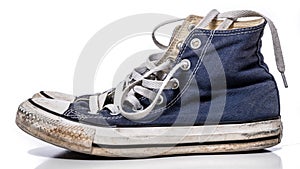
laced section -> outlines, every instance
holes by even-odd
[[[142,110],[143,107],[136,95],[137,93],[143,97],[147,98],[153,102],[156,98],[157,93],[153,91],[160,89],[163,85],[163,89],[170,89],[174,87],[178,81],[177,79],[170,79],[164,84],[165,79],[164,78],[172,67],[173,66],[173,62],[169,60],[157,66],[156,67],[156,62],[161,58],[162,54],[161,53],[157,54],[154,54],[149,57],[146,62],[139,67],[134,69],[132,73],[126,77],[126,79],[117,86],[128,88],[127,91],[126,97],[123,98],[122,102],[126,102],[133,106],[133,111]],[[111,108],[115,103],[113,104],[105,106],[112,111]],[[121,92],[116,88],[115,93]],[[162,98],[161,96],[159,102],[162,102]],[[125,89],[123,89],[125,93]]]
[[[175,61],[169,60],[159,65],[155,65],[161,58],[163,53],[151,54],[148,59],[141,66],[134,69],[132,73],[127,76],[124,81],[120,82],[118,86],[114,90],[114,99],[113,103],[109,104],[103,106],[104,102],[103,100],[107,95],[107,93],[113,91],[108,91],[98,95],[98,97],[102,104],[98,107],[110,109],[112,115],[122,114],[125,117],[135,120],[142,118],[148,115],[148,114],[156,104],[160,104],[163,102],[163,98],[161,95],[164,89],[175,89],[179,86],[179,82],[176,78],[172,78],[173,74],[180,68],[186,70],[189,68],[190,64],[188,60],[182,60],[179,64],[175,65]],[[136,94],[148,99],[152,102],[145,110]],[[133,112],[129,113],[122,109],[125,102],[131,105]],[[95,109],[94,107],[89,109]]]
[[[179,81],[175,78],[173,78],[174,73],[179,69],[186,70],[190,69],[190,64],[189,60],[183,60],[178,63],[171,59],[167,59],[164,63],[159,61],[163,58],[163,53],[159,53],[148,56],[150,57],[141,66],[134,69],[132,73],[127,76],[113,91],[108,91],[113,93],[113,102],[109,104],[104,105],[108,92],[104,92],[98,96],[100,99],[98,107],[110,109],[112,115],[120,114],[130,120],[138,120],[147,116],[154,109],[155,105],[163,103],[162,91],[166,89],[176,89],[179,85]],[[286,79],[284,74],[285,68],[281,47],[276,27],[270,19],[256,12],[246,10],[226,12],[227,13],[220,13],[216,10],[212,10],[196,25],[193,26],[190,31],[197,28],[204,28],[215,19],[223,19],[223,22],[215,30],[227,30],[238,18],[245,17],[263,17],[268,22],[272,35],[275,58],[278,71],[281,73],[285,87],[288,87]],[[180,21],[185,19],[175,19],[163,23],[159,25],[153,30],[152,37],[155,44],[162,49],[168,49],[169,46],[161,44],[155,37],[155,32],[161,27],[167,24]],[[147,99],[151,102],[147,107],[143,107],[140,101],[142,97]],[[181,26],[177,26],[171,38],[171,41],[179,30]],[[124,110],[124,103],[130,106],[132,111]]]

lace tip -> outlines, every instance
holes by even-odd
[[[284,73],[283,71],[281,74],[285,88],[288,88],[288,86],[285,74]]]

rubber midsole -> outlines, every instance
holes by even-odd
[[[282,131],[282,126],[280,118],[275,120],[270,120],[250,123],[236,124],[217,125],[201,126],[192,126],[184,127],[180,126],[176,127],[162,127],[128,128],[112,128],[96,127],[96,132],[93,143],[95,144],[108,145],[128,145],[151,144],[172,144],[193,143],[216,142],[227,141],[250,140],[280,135]]]

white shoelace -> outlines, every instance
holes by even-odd
[[[186,70],[189,68],[190,64],[188,60],[183,60],[179,63],[174,66],[174,61],[168,60],[160,65],[156,66],[156,64],[160,59],[162,55],[161,53],[157,54],[154,54],[149,57],[146,62],[139,67],[134,69],[134,71],[123,81],[117,86],[115,90],[114,103],[105,105],[104,107],[109,109],[114,114],[120,113],[125,117],[133,120],[137,120],[147,116],[149,112],[153,109],[156,104],[161,104],[163,101],[162,93],[164,89],[175,89],[179,86],[179,82],[176,78],[172,78],[173,74],[180,68]],[[139,99],[135,95],[136,93],[150,100],[151,104],[145,108],[141,104]],[[129,103],[132,107],[133,112],[126,112],[121,105],[125,102]],[[153,78],[149,78],[150,75]]]

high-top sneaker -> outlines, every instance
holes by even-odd
[[[151,55],[142,66],[138,67],[114,88],[98,94],[80,96],[76,96],[55,92],[42,91],[24,102],[19,106],[16,119],[16,123],[22,130],[35,137],[58,146],[75,151],[94,155],[109,156],[143,157],[148,156],[199,153],[229,152],[257,150],[273,146],[279,143],[282,135],[282,126],[280,118],[280,112],[279,95],[277,85],[264,60],[261,51],[261,40],[265,25],[269,24],[271,30],[277,67],[282,76],[286,88],[287,84],[284,74],[285,68],[278,35],[275,27],[271,20],[256,12],[243,10],[220,13],[216,10],[212,10],[206,17],[191,15],[184,19],[183,23],[175,29],[169,45],[163,45],[155,39],[155,31],[164,24],[158,26],[153,33],[153,41],[165,52]],[[249,16],[253,20],[237,20]]]

